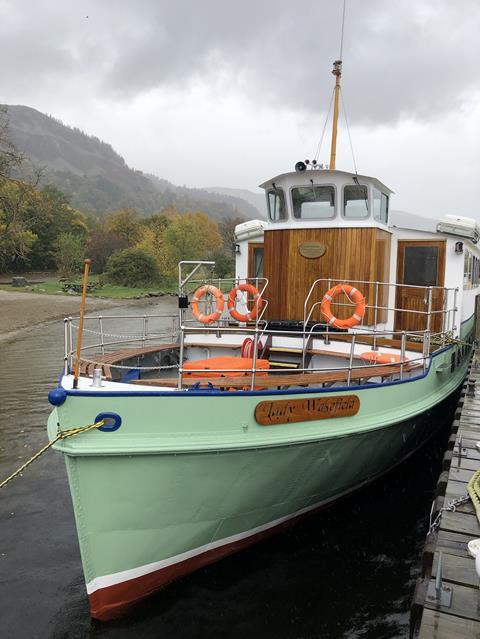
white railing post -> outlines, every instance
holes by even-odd
[[[401,343],[400,365],[400,380],[404,379],[403,378],[403,374],[405,358],[406,344],[406,334],[405,329],[403,332],[402,330]]]
[[[355,333],[352,333],[351,347],[350,351],[349,364],[347,380],[347,386],[349,387],[351,383],[351,376],[353,364],[355,345]]]
[[[373,346],[372,350],[374,351],[378,350],[377,343],[377,336],[376,336],[378,316],[378,293],[379,283],[377,280],[375,283],[374,307],[374,327]],[[367,312],[368,314],[368,309]]]
[[[68,321],[66,317],[64,320],[64,375],[68,375],[68,360],[69,356],[68,339]]]
[[[252,374],[251,381],[251,388],[252,392],[254,390],[255,372],[257,359],[258,339],[258,329],[256,326],[255,330],[253,346],[252,367],[251,376]]]
[[[73,353],[74,349],[73,342],[73,335],[72,318],[70,315],[68,318],[69,331],[69,335],[70,353],[69,364],[70,370],[73,370]]]
[[[103,330],[103,317],[101,316],[99,316],[99,327],[101,339],[101,349],[102,355],[105,355],[104,333]]]

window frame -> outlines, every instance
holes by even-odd
[[[368,219],[372,217],[372,210],[373,206],[372,202],[370,186],[369,184],[361,184],[351,183],[342,185],[342,218],[346,220],[352,221],[359,220],[364,220]],[[368,206],[367,215],[360,217],[349,217],[345,215],[345,188],[352,187],[365,187],[367,190],[367,200]]]
[[[329,217],[322,217],[310,218],[296,217],[295,212],[293,200],[293,190],[300,188],[311,188],[312,185],[300,184],[291,186],[289,190],[290,203],[292,208],[292,219],[301,222],[318,222],[324,220],[332,220],[338,218],[338,192],[336,184],[332,183],[323,183],[319,184],[313,184],[314,188],[319,187],[332,187],[334,191],[334,212],[333,216]]]
[[[390,196],[386,193],[376,187],[377,186],[372,185],[372,219],[377,222],[386,226],[388,226],[389,212],[389,206]],[[380,211],[379,216],[376,215],[375,210],[375,190],[380,194]],[[381,216],[382,214],[382,206],[383,198],[385,198],[387,203],[386,210],[386,220],[383,220]]]
[[[289,216],[287,202],[286,194],[283,188],[277,187],[272,186],[266,190],[267,207],[268,221],[274,223],[281,223],[289,220]],[[283,198],[285,217],[276,219],[273,219],[271,215],[270,202],[270,194],[278,193],[280,192],[282,194]]]

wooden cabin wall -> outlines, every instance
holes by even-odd
[[[324,228],[320,229],[293,229],[264,231],[264,275],[269,281],[267,292],[268,306],[265,316],[271,320],[303,321],[304,313],[304,301],[313,282],[320,278],[331,278],[342,281],[351,280],[388,281],[390,252],[390,233],[374,228]],[[306,242],[316,242],[325,246],[325,253],[320,257],[312,258],[304,257],[298,249]],[[336,316],[343,318],[352,315],[352,306],[344,307],[332,305],[332,310]],[[361,290],[370,304],[374,304],[374,288],[359,283],[357,287]],[[319,302],[328,288],[328,282],[318,284],[312,299]],[[388,291],[380,293],[380,304],[386,306]],[[367,313],[364,323],[373,323],[373,309]],[[318,307],[312,316],[316,321],[320,320],[320,312]],[[384,312],[384,317],[378,316],[378,321],[383,321],[387,318]],[[348,302],[343,295],[338,301]]]

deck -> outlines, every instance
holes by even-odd
[[[475,560],[468,554],[467,545],[471,539],[480,538],[480,528],[472,502],[469,500],[452,511],[442,511],[439,528],[427,536],[422,558],[422,577],[417,584],[411,612],[411,637],[445,639],[480,638],[480,599],[479,580],[475,568]],[[474,472],[480,469],[480,451],[476,445],[480,440],[480,369],[475,367],[470,370],[468,379],[476,381],[475,388],[466,383],[462,392],[452,429],[447,452],[444,457],[443,468],[437,486],[432,518],[449,502],[466,494],[467,484]],[[441,563],[441,581],[437,580],[439,559]]]

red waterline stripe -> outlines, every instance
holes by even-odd
[[[92,617],[102,621],[108,621],[125,615],[141,600],[153,594],[167,584],[175,580],[270,536],[282,529],[288,528],[302,519],[331,504],[325,503],[311,510],[293,517],[262,531],[213,549],[158,570],[108,587],[98,589],[89,595],[89,600]]]

